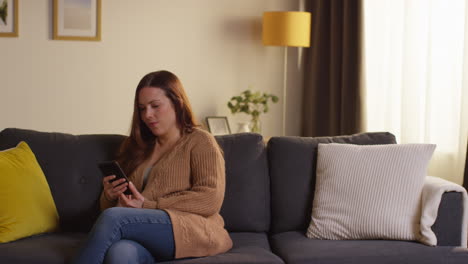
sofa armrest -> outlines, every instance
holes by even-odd
[[[418,240],[426,245],[435,246],[458,246],[467,247],[468,207],[468,198],[466,190],[460,185],[438,177],[426,176],[422,192],[422,207],[420,225],[421,236]]]
[[[437,218],[435,222],[431,228],[435,234],[437,238],[437,246],[457,246],[461,245],[462,233],[463,205],[463,194],[459,192],[445,192],[442,197],[438,210]]]

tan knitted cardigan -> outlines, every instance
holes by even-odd
[[[225,167],[223,155],[214,137],[206,131],[195,128],[193,132],[182,136],[171,151],[166,152],[154,166],[149,175],[147,185],[141,194],[146,198],[142,208],[166,210],[172,221],[175,244],[175,258],[196,257],[213,255],[228,251],[232,246],[232,241],[224,226],[224,221],[219,213],[224,198],[225,186]],[[151,164],[143,163],[129,177],[139,191],[141,191],[144,171]],[[100,204],[102,210],[114,206],[115,203],[110,202],[101,194]]]

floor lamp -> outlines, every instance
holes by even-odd
[[[311,13],[307,12],[279,11],[281,12],[264,12],[263,16],[262,33],[263,45],[270,46],[284,46],[284,59],[283,82],[283,98],[282,121],[282,135],[286,136],[286,117],[287,75],[287,61],[288,57],[287,52],[288,47],[310,47],[311,17]]]

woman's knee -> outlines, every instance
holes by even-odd
[[[138,243],[134,241],[128,240],[120,240],[112,245],[108,250],[106,254],[104,263],[109,264],[116,264],[139,263],[154,263],[154,260],[151,254],[148,250]]]
[[[113,207],[111,208],[105,209],[100,215],[98,221],[103,221],[107,223],[110,222],[114,222],[119,220],[123,218],[122,217],[128,214],[129,210],[129,208],[119,207]]]

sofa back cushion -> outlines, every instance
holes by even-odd
[[[220,145],[224,153],[226,169],[226,189],[224,202],[221,210],[221,214],[225,221],[226,229],[231,232],[247,231],[254,232],[264,232],[269,229],[270,221],[270,184],[268,172],[268,165],[265,145],[261,136],[253,133],[242,133],[215,137],[217,141]]]
[[[272,215],[271,230],[273,234],[283,232],[299,230],[305,232],[310,222],[316,175],[317,153],[317,148],[319,143],[343,143],[363,145],[384,144],[392,144],[396,143],[395,137],[391,133],[383,132],[376,132],[372,133],[364,133],[346,136],[326,137],[274,137],[269,140],[267,149],[268,153],[268,159],[271,182],[271,191]]]
[[[36,156],[37,160],[43,171],[49,184],[51,191],[60,219],[60,226],[63,231],[88,231],[99,213],[98,200],[102,187],[101,174],[96,164],[101,161],[113,159],[116,152],[124,136],[116,135],[83,135],[75,136],[70,134],[41,132],[30,130],[8,128],[0,132],[0,151],[16,146],[21,141],[26,141]]]
[[[102,176],[96,164],[101,161],[112,160],[124,136],[120,135],[74,135],[62,133],[51,133],[20,129],[9,128],[0,132],[0,150],[11,148],[17,145],[21,141],[26,141],[34,153],[47,179],[59,214],[61,228],[65,231],[88,231],[91,227],[99,213],[99,198],[102,188]],[[222,148],[226,162],[226,192],[221,214],[224,218],[227,231],[241,231],[264,232],[269,229],[270,217],[270,196],[268,166],[264,142],[261,135],[250,133],[221,136],[215,137]]]

